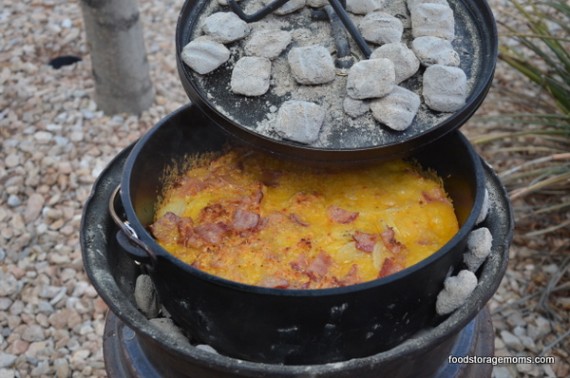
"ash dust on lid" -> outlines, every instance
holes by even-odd
[[[231,51],[231,58],[219,68],[207,75],[200,75],[185,67],[186,74],[194,84],[201,98],[218,112],[243,128],[278,141],[283,140],[274,130],[278,110],[282,103],[291,99],[314,102],[324,108],[326,115],[317,140],[309,146],[325,150],[362,149],[399,144],[429,132],[454,114],[430,110],[423,101],[410,127],[402,131],[394,131],[376,121],[370,111],[360,117],[352,118],[343,111],[343,102],[346,96],[346,72],[337,75],[333,82],[322,85],[299,85],[292,76],[286,56],[293,46],[322,45],[334,54],[335,48],[328,21],[311,21],[311,9],[306,7],[300,11],[282,17],[271,14],[261,20],[251,24],[254,29],[277,29],[289,31],[292,36],[292,42],[280,56],[272,61],[271,85],[269,91],[262,96],[248,97],[232,93],[229,83],[235,63],[245,55],[244,46],[248,38],[226,45]],[[467,79],[467,105],[484,64],[491,64],[481,59],[481,35],[479,28],[488,27],[475,20],[478,16],[460,0],[448,0],[453,11],[455,24],[455,37],[451,44],[460,57],[460,68],[465,72]],[[401,41],[410,46],[413,38],[409,22],[410,15],[403,0],[387,0],[382,12],[391,12],[403,21],[406,27]],[[189,24],[191,40],[202,35],[202,25],[205,18],[213,13],[228,11],[227,7],[220,6],[216,0],[199,6],[203,7],[196,21]],[[416,74],[398,85],[422,96],[422,76],[426,67],[422,66]],[[239,2],[247,14],[260,6],[255,1]],[[359,50],[350,37],[352,53],[360,59]],[[349,14],[356,25],[364,16]],[[372,49],[379,47],[369,43]],[[402,10],[408,12],[404,16]]]

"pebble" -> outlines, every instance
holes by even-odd
[[[268,90],[270,86],[271,70],[272,65],[270,60],[268,58],[258,57],[250,57],[246,56],[239,59],[233,68],[230,83],[230,88],[233,93],[249,96],[259,96],[265,94]]]
[[[334,80],[336,76],[335,66],[332,58],[329,52],[325,47],[318,45],[312,45],[301,47],[295,47],[291,49],[288,55],[288,61],[292,75],[297,83],[307,85],[325,84]]]
[[[27,201],[25,210],[24,211],[24,218],[27,223],[31,222],[37,219],[41,212],[45,202],[44,196],[38,193],[34,193],[30,195]]]
[[[392,92],[395,86],[395,71],[394,64],[388,59],[381,58],[379,59],[363,60],[356,63],[349,70],[346,84],[347,94],[354,99],[359,99],[359,100],[383,97]]]

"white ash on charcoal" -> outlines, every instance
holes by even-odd
[[[250,31],[250,26],[233,12],[218,12],[211,15],[205,19],[202,28],[203,32],[216,41],[225,44],[230,43],[241,39],[248,35]]]
[[[384,12],[374,12],[366,15],[360,22],[358,26],[362,34],[362,36],[366,41],[378,44],[382,44],[400,42],[402,39],[404,28],[402,22],[396,17]]]
[[[346,0],[346,7],[347,11],[357,15],[365,15],[372,12],[379,10],[383,8],[385,4],[385,0]]]
[[[289,0],[289,1],[274,11],[273,13],[279,16],[284,16],[298,11],[304,8],[306,4],[306,0]],[[267,5],[275,0],[268,0],[263,2]]]
[[[289,31],[279,30],[259,30],[257,31],[252,31],[251,36],[244,46],[244,51],[247,55],[252,56],[265,57],[263,58],[273,59],[277,58],[287,47],[291,43],[292,39],[291,33]]]
[[[270,85],[271,69],[271,62],[269,59],[261,57],[242,57],[235,65],[232,72],[230,84],[231,91],[237,94],[241,94],[247,96],[259,96],[265,94],[268,90]]]
[[[446,5],[448,6],[450,4],[445,0],[407,0],[407,5],[410,10],[417,6],[421,4],[428,3]]]
[[[140,274],[136,279],[134,292],[135,302],[140,311],[149,318],[154,318],[158,316],[160,307],[158,296],[151,278],[149,275]]]
[[[465,105],[467,94],[467,78],[465,73],[462,69],[455,67],[451,67],[440,65],[431,65],[425,71],[423,77],[423,88],[422,95],[427,106],[434,110],[444,112],[453,112],[458,110]]]
[[[172,319],[163,317],[157,317],[153,318],[149,318],[150,323],[157,328],[166,334],[173,341],[181,345],[190,345],[190,341],[184,334],[180,328],[176,325]]]
[[[360,76],[361,84],[355,85],[355,74],[351,75],[348,68],[343,69],[335,67],[336,48],[328,20],[317,21],[311,18],[315,7],[327,5],[327,1],[313,0],[297,11],[281,15],[274,12],[259,21],[248,24],[251,29],[248,35],[226,46],[230,51],[230,58],[222,66],[228,90],[238,97],[243,95],[244,102],[268,99],[259,109],[268,109],[262,114],[255,114],[253,122],[247,119],[247,127],[262,135],[275,139],[287,139],[277,129],[277,110],[289,99],[317,103],[327,110],[317,139],[308,143],[316,147],[325,147],[330,143],[339,143],[334,139],[341,135],[352,135],[357,129],[362,131],[363,139],[370,139],[370,143],[377,144],[391,136],[385,131],[409,128],[413,125],[413,133],[422,132],[448,117],[454,110],[446,110],[440,105],[421,106],[409,125],[402,119],[398,122],[388,122],[393,128],[381,122],[368,110],[369,104],[351,100],[375,99],[385,97],[398,83],[415,92],[423,102],[422,73],[419,69],[422,62],[411,48],[413,39],[411,15],[407,7],[440,6],[451,9],[445,1],[424,1],[407,4],[405,0],[363,0],[349,2],[349,15],[362,33],[373,53],[370,59],[357,58],[358,63],[385,58],[393,62],[394,70],[394,83],[385,85],[383,90],[375,92],[377,86],[384,84],[385,76],[369,75],[368,79]],[[236,80],[239,71],[234,72],[235,66],[243,56],[268,58],[272,62],[269,88],[264,92],[266,84],[245,89],[248,74],[240,74],[240,85]],[[209,79],[196,77],[208,97],[214,99],[215,106],[225,115],[239,123],[246,122],[231,110],[235,106],[224,101],[218,92],[220,88],[211,89]],[[211,29],[199,27],[207,24],[213,15],[224,14],[229,8],[214,3],[207,6],[197,21],[193,38],[203,38],[203,34]],[[422,56],[424,66],[438,61],[450,65],[458,64],[458,54],[452,50],[432,49],[438,51],[441,56]],[[246,13],[254,13],[267,2],[263,0],[253,0],[240,4]],[[353,40],[349,37],[354,56],[359,57],[360,53]],[[447,24],[437,21],[432,26],[445,29]],[[405,119],[409,118],[409,112],[399,109],[392,113],[408,114]],[[360,139],[350,140],[341,143],[363,143]],[[449,41],[440,39],[446,47],[451,45]],[[456,108],[454,103],[446,108]],[[457,101],[457,95],[451,99]]]
[[[181,57],[185,64],[195,71],[200,74],[206,74],[212,72],[227,61],[230,57],[230,52],[224,45],[209,38],[204,36],[195,39],[187,44],[183,49],[181,53]]]
[[[487,227],[482,227],[471,231],[467,239],[466,251],[464,254],[464,262],[469,270],[473,272],[476,272],[490,254],[492,249],[493,236]]]
[[[463,305],[477,286],[478,280],[474,273],[468,270],[461,270],[457,275],[448,277],[444,282],[444,289],[438,294],[436,302],[436,312],[440,315],[444,315],[449,314]]]
[[[485,189],[484,194],[484,196],[481,210],[479,215],[476,221],[477,226],[478,225],[483,222],[486,218],[489,212],[490,204],[490,200],[489,193],[487,189]]]
[[[381,46],[373,51],[369,59],[374,59],[385,58],[390,60],[393,62],[395,71],[395,82],[398,84],[411,77],[419,70],[420,62],[412,50],[407,47],[406,44],[400,42],[390,43]]]
[[[332,57],[329,52],[325,47],[318,45],[312,45],[303,47],[295,47],[291,49],[288,55],[288,60],[292,75],[298,84],[311,85],[324,84],[332,81],[336,78],[336,73],[334,63]]]
[[[411,125],[413,120],[417,113],[421,103],[420,97],[415,93],[402,87],[397,86],[394,90],[385,97],[371,101],[370,108],[375,119],[379,122],[387,126],[391,129],[398,131],[402,131],[406,129]]]
[[[327,0],[307,0],[306,3],[307,6],[313,8],[320,8],[329,4],[329,1]]]
[[[346,90],[348,95],[354,99],[360,100],[383,97],[391,92],[395,86],[395,71],[394,64],[388,59],[381,58],[381,59],[364,60],[356,63],[351,67],[348,73]]]
[[[343,106],[344,112],[354,119],[365,114],[370,110],[370,103],[367,101],[354,99],[348,96],[343,100]]]
[[[453,11],[448,5],[429,3],[422,3],[410,9],[412,26],[412,33],[415,38],[425,36],[431,36],[443,38],[452,41],[455,37],[455,21]]]
[[[411,46],[413,51],[423,66],[430,66],[436,64],[458,67],[460,63],[460,57],[453,47],[451,41],[437,37],[429,36],[424,36],[413,39]]]
[[[303,101],[289,100],[282,105],[278,111],[276,123],[275,127],[275,131],[282,135],[286,139],[307,144],[315,141],[318,137],[325,115],[324,109],[320,106],[314,103]]]

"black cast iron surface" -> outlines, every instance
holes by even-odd
[[[474,227],[483,203],[485,182],[481,160],[469,142],[457,131],[413,154],[413,159],[424,168],[437,172],[453,204],[460,230],[436,252],[414,265],[387,277],[349,286],[323,289],[285,290],[248,285],[209,274],[179,260],[159,245],[147,229],[153,221],[158,197],[165,187],[165,175],[175,175],[184,170],[185,157],[208,152],[217,152],[232,142],[194,106],[181,108],[165,117],[143,136],[133,148],[124,166],[120,196],[126,218],[138,236],[125,245],[125,251],[131,253],[133,243],[141,250],[132,257],[146,264],[162,303],[176,322],[196,338],[229,356],[253,361],[303,365],[338,361],[367,356],[390,349],[425,327],[433,326],[438,320],[433,308],[445,277],[461,268],[467,238]],[[148,252],[148,259],[139,260],[144,251]],[[312,163],[304,160],[303,165]]]
[[[159,342],[131,329],[110,311],[106,320],[103,349],[107,374],[112,378],[140,378],[177,377],[206,378],[242,376],[239,372],[231,373],[215,371],[186,360],[185,356],[172,354]],[[475,356],[494,356],[494,332],[488,308],[484,308],[475,319],[470,322],[459,332],[432,349],[412,360],[408,357],[394,361],[392,368],[388,365],[376,368],[369,376],[415,377],[468,378],[491,378],[492,365],[462,364],[449,364],[448,356],[458,357]],[[293,376],[274,371],[275,367],[267,365],[267,376]],[[342,364],[337,364],[338,370],[335,376],[352,377],[351,373],[342,373]],[[322,374],[309,372],[305,374],[300,372],[293,375],[300,377],[314,377]],[[212,356],[205,355],[206,360]],[[236,366],[240,365],[236,360]]]
[[[325,125],[334,125],[326,137],[322,137],[315,145],[305,145],[258,132],[259,127],[273,112],[271,107],[279,107],[283,102],[293,98],[291,93],[277,94],[270,91],[263,96],[249,97],[234,94],[229,88],[229,79],[232,73],[233,62],[240,58],[235,49],[242,41],[227,45],[233,52],[232,59],[209,74],[199,75],[184,64],[180,56],[185,45],[195,38],[202,22],[200,18],[208,7],[215,7],[214,11],[229,11],[228,7],[218,6],[208,0],[186,0],[181,10],[176,30],[176,56],[178,70],[182,85],[191,101],[214,122],[238,139],[252,147],[292,157],[329,162],[349,160],[362,160],[408,156],[414,151],[461,127],[481,105],[491,84],[495,69],[498,47],[497,30],[493,14],[486,0],[448,0],[455,15],[455,31],[454,48],[460,55],[460,66],[469,78],[470,92],[465,105],[454,113],[432,112],[424,103],[410,127],[403,131],[396,132],[375,122],[369,114],[352,122],[351,118],[342,112],[327,111]],[[300,26],[315,34],[329,25],[312,21],[309,10],[286,16],[293,18],[292,25]],[[419,73],[399,85],[421,94],[421,75],[426,68],[421,67]],[[373,131],[356,127],[363,120],[375,125]],[[286,50],[279,59],[288,55]],[[345,96],[338,96],[339,102]]]
[[[421,356],[443,345],[449,346],[450,340],[456,337],[481,310],[496,290],[506,270],[509,244],[512,238],[513,222],[511,210],[507,195],[499,180],[490,167],[485,167],[486,186],[491,198],[490,213],[483,225],[489,228],[494,238],[492,253],[478,273],[479,284],[467,303],[448,317],[442,319],[437,327],[423,331],[390,350],[368,357],[330,364],[287,366],[248,362],[206,352],[187,344],[178,344],[162,331],[152,325],[136,307],[133,296],[135,280],[140,268],[117,246],[114,238],[116,227],[107,211],[108,201],[121,178],[123,166],[130,148],[122,151],[101,174],[85,207],[82,222],[80,238],[85,269],[92,283],[111,311],[125,325],[120,332],[132,331],[132,336],[146,341],[137,343],[143,348],[158,348],[168,361],[177,361],[182,364],[181,371],[199,377],[257,377],[268,376],[291,377],[378,377],[378,375],[399,377],[408,376]],[[432,374],[437,374],[441,360],[424,372]],[[447,357],[449,350],[442,347],[440,358]],[[117,327],[109,326],[110,332],[118,332]]]

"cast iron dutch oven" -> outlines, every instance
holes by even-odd
[[[129,236],[126,244],[125,226],[118,236],[131,255],[147,266],[162,302],[174,320],[196,340],[210,345],[226,356],[265,363],[310,364],[340,361],[367,356],[389,349],[418,332],[439,322],[435,309],[436,297],[447,275],[460,269],[467,236],[474,226],[482,205],[484,193],[484,177],[480,159],[466,139],[456,131],[416,152],[412,157],[425,167],[433,169],[443,178],[445,188],[452,199],[461,228],[451,240],[432,256],[409,268],[385,278],[348,287],[314,290],[286,290],[257,287],[230,281],[208,274],[178,260],[157,244],[147,229],[152,222],[158,196],[162,189],[165,170],[172,171],[187,155],[219,150],[228,143],[228,136],[196,107],[191,105],[182,108],[166,117],[138,141],[127,159],[121,183],[120,197],[126,218],[137,237]]]
[[[493,13],[485,0],[448,0],[449,5],[454,10],[455,26],[455,37],[453,47],[460,57],[460,67],[468,77],[469,93],[464,106],[452,114],[433,112],[423,104],[411,126],[403,131],[395,132],[378,124],[368,131],[350,125],[353,121],[346,115],[330,111],[326,113],[325,124],[336,125],[328,131],[330,135],[316,145],[305,145],[292,141],[271,137],[259,132],[256,125],[264,122],[272,107],[278,107],[293,96],[289,93],[273,92],[272,87],[264,96],[246,97],[232,93],[229,84],[234,62],[242,56],[237,48],[244,40],[226,45],[232,52],[231,59],[209,74],[201,75],[196,73],[181,60],[181,53],[185,45],[201,34],[201,25],[204,15],[210,12],[231,12],[230,8],[209,0],[186,0],[181,10],[176,29],[176,56],[178,72],[182,85],[191,101],[213,121],[233,136],[254,147],[296,158],[300,157],[327,162],[335,161],[375,159],[406,155],[461,127],[481,105],[492,83],[498,51],[497,31]],[[286,16],[293,18],[292,24],[314,33],[321,29],[330,28],[326,22],[315,23],[309,13],[305,11]],[[423,66],[418,73],[399,85],[421,95]],[[358,123],[373,122],[372,115],[368,114],[357,119]],[[286,60],[287,49],[275,61]],[[313,100],[323,106],[329,106],[325,100]],[[289,26],[282,26],[282,18],[277,18],[280,27],[287,30]],[[356,58],[363,59],[357,49],[353,49]],[[337,76],[336,81],[342,82],[346,77]],[[288,48],[296,46],[294,41]]]

